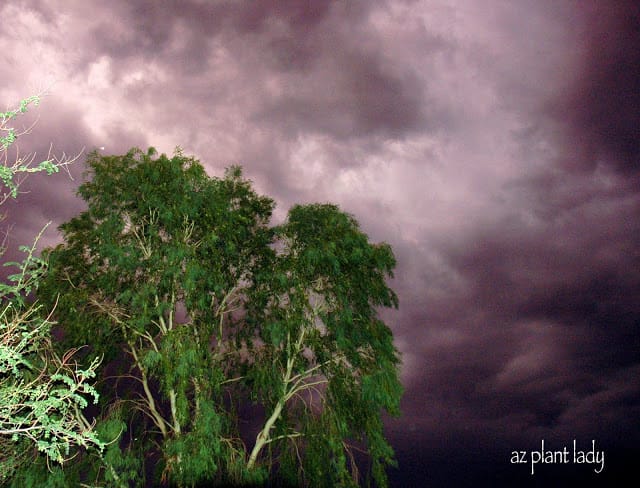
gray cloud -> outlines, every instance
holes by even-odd
[[[640,157],[640,76],[636,68],[640,62],[640,7],[632,2],[611,2],[605,3],[588,1],[580,5],[576,15],[584,20],[581,34],[584,40],[582,56],[583,69],[580,78],[572,88],[572,92],[565,95],[556,105],[555,116],[568,123],[569,135],[566,156],[570,165],[592,169],[599,164],[611,165],[627,176],[636,176]]]
[[[123,153],[132,146],[153,146],[170,153],[177,144],[201,159],[212,175],[231,163],[241,163],[257,188],[278,200],[277,220],[294,202],[333,201],[354,214],[373,239],[390,242],[399,260],[393,285],[400,297],[400,310],[383,312],[403,353],[404,416],[387,424],[400,458],[399,487],[426,479],[434,486],[526,483],[528,471],[507,472],[510,449],[534,448],[542,438],[565,444],[574,438],[599,439],[612,452],[638,444],[638,294],[640,286],[637,167],[637,8],[628,3],[576,2],[451,2],[442,0],[367,2],[264,1],[66,2],[61,0],[5,1],[0,15],[13,21],[0,26],[0,43],[13,48],[2,51],[0,104],[9,104],[56,81],[37,113],[41,118],[31,138],[23,140],[24,151],[47,152],[50,143],[69,154],[105,145],[107,153]],[[72,182],[63,175],[29,180],[32,193],[8,208],[15,243],[29,242],[47,219],[59,224],[83,207],[73,193],[83,169],[77,164]],[[612,478],[630,465],[612,460]],[[570,484],[585,473],[559,473]]]

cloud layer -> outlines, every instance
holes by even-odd
[[[20,140],[21,150],[46,154],[50,146],[72,155],[104,145],[106,153],[123,153],[133,145],[170,152],[178,145],[202,160],[212,175],[231,163],[241,163],[257,188],[278,200],[277,220],[296,202],[333,201],[355,215],[372,239],[390,242],[400,263],[393,284],[400,296],[400,311],[384,313],[403,355],[404,416],[387,424],[402,466],[394,479],[406,486],[423,476],[437,482],[527,482],[528,470],[509,465],[510,450],[535,448],[543,438],[560,445],[577,439],[596,439],[613,453],[638,446],[640,402],[639,366],[640,269],[639,104],[640,9],[629,2],[517,1],[265,1],[66,2],[62,0],[10,0],[1,6],[0,42],[1,104],[7,105],[50,86],[32,134]],[[12,242],[28,242],[48,219],[59,224],[83,208],[72,192],[83,172],[80,163],[72,171],[75,179],[33,177],[25,186],[33,191],[5,209],[13,223]],[[628,468],[621,456],[611,461],[619,473]],[[58,237],[50,231],[44,242],[51,245]],[[588,476],[589,468],[563,476]]]

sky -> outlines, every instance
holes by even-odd
[[[134,146],[172,153],[176,145],[200,160],[210,174],[220,176],[226,166],[240,163],[258,191],[277,200],[274,222],[280,222],[294,203],[332,202],[354,215],[372,241],[390,243],[399,261],[391,285],[399,295],[400,309],[382,312],[402,356],[403,416],[386,420],[386,433],[397,453],[399,468],[390,472],[391,486],[548,486],[550,478],[571,486],[597,485],[634,471],[640,440],[640,5],[630,1],[562,0],[381,0],[131,1],[5,0],[0,6],[0,108],[10,107],[26,96],[46,91],[42,103],[19,122],[35,127],[18,141],[21,153],[81,155],[69,174],[27,179],[18,203],[4,204],[12,246],[29,243],[47,221],[53,222],[41,241],[44,246],[60,242],[55,227],[85,209],[74,193],[82,178],[84,155],[101,146],[104,154],[123,154]],[[532,465],[535,452],[575,447],[604,452],[604,470],[596,463],[553,463]],[[524,452],[527,462],[512,462],[513,451]]]

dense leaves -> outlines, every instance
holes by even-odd
[[[357,481],[357,469],[347,439],[367,442],[378,486],[386,484],[382,465],[392,462],[392,451],[382,436],[381,409],[398,414],[401,389],[397,376],[398,358],[389,329],[377,317],[375,306],[397,306],[397,297],[384,283],[396,263],[388,245],[371,245],[355,220],[332,205],[309,205],[292,207],[286,223],[275,230],[282,251],[275,255],[271,272],[257,288],[258,308],[253,310],[254,332],[259,338],[250,356],[269,359],[253,363],[249,376],[253,381],[252,386],[272,412],[274,433],[262,430],[262,439],[280,444],[282,451],[299,457],[304,448],[302,479],[307,483],[319,486],[319,476],[326,480],[326,486],[345,486]],[[293,443],[296,449],[290,450],[287,443]]]
[[[377,317],[377,307],[397,307],[397,297],[385,284],[396,263],[388,245],[371,245],[355,220],[333,205],[293,206],[284,225],[269,227],[273,200],[256,194],[237,166],[229,169],[223,178],[210,178],[199,163],[177,151],[172,158],[135,149],[123,156],[89,155],[89,180],[78,189],[89,209],[61,226],[65,242],[48,253],[51,269],[38,294],[47,303],[59,302],[55,313],[63,326],[66,347],[89,342],[85,360],[104,355],[101,412],[97,414],[98,427],[122,419],[127,428],[103,457],[87,454],[77,459],[105,483],[126,486],[130,483],[171,483],[182,486],[219,482],[262,482],[267,475],[296,484],[315,486],[353,486],[365,480],[357,468],[354,446],[370,453],[373,478],[380,487],[386,485],[385,466],[393,462],[393,453],[382,433],[381,412],[399,413],[398,357],[389,328]],[[265,413],[262,418],[242,419],[250,401]],[[127,459],[137,454],[145,461],[136,469]]]

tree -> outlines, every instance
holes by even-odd
[[[102,157],[95,152],[87,158],[92,179],[80,187],[79,194],[88,202],[88,210],[61,227],[67,242],[50,253],[51,272],[39,293],[49,304],[60,295],[56,313],[63,325],[69,344],[91,343],[93,353],[117,360],[114,368],[120,367],[119,381],[103,387],[104,397],[112,401],[103,407],[105,420],[118,416],[133,428],[120,453],[112,446],[113,465],[124,467],[119,476],[141,485],[146,481],[144,466],[132,474],[129,463],[144,457],[144,452],[153,451],[160,457],[159,468],[162,479],[185,485],[226,475],[240,479],[250,475],[242,472],[244,450],[223,394],[234,381],[231,358],[235,351],[227,331],[234,327],[231,314],[251,280],[253,269],[260,265],[261,254],[269,253],[270,231],[265,225],[273,208],[271,200],[256,195],[236,170],[229,171],[224,179],[209,179],[199,163],[178,153],[174,158],[153,158],[155,153],[133,150],[124,156]],[[121,387],[126,380],[137,385]]]
[[[34,445],[51,461],[62,463],[73,447],[96,447],[99,451],[104,445],[81,412],[91,401],[98,402],[98,393],[88,381],[95,376],[96,360],[83,369],[73,362],[73,350],[61,356],[54,353],[50,338],[51,309],[47,314],[40,304],[29,302],[28,297],[38,286],[46,269],[46,262],[34,256],[35,247],[40,234],[32,246],[23,246],[19,249],[27,254],[22,263],[8,262],[3,266],[16,266],[18,271],[8,277],[8,281],[0,284],[0,482],[6,481],[30,456],[29,446]],[[0,113],[0,158],[4,162],[0,166],[0,178],[2,182],[0,205],[10,198],[17,198],[21,175],[42,171],[52,174],[73,161],[66,158],[56,159],[50,158],[32,167],[33,157],[18,158],[9,163],[8,150],[19,135],[9,124],[12,119],[27,111],[29,104],[38,104],[40,97],[36,96],[22,101],[17,109]],[[5,254],[3,245],[0,254]]]
[[[89,155],[90,180],[78,189],[89,209],[61,226],[65,242],[49,252],[50,272],[39,294],[47,304],[59,297],[56,312],[70,345],[91,343],[87,361],[97,354],[112,359],[117,379],[104,382],[101,419],[117,416],[133,427],[113,459],[141,458],[143,452],[154,451],[159,480],[185,486],[214,481],[261,482],[270,474],[295,483],[332,486],[358,485],[358,469],[351,443],[371,454],[374,480],[382,487],[386,482],[384,467],[392,462],[393,452],[382,436],[381,410],[397,414],[401,389],[398,379],[398,357],[389,328],[377,317],[376,306],[397,306],[397,298],[384,282],[396,263],[388,245],[371,245],[355,220],[332,205],[294,206],[283,226],[269,227],[274,201],[255,192],[238,167],[229,168],[223,178],[210,178],[198,162],[178,152],[171,158],[135,149],[123,156]],[[250,400],[266,412],[254,438],[247,447],[242,439],[251,433],[242,427],[239,413]],[[120,477],[143,485],[148,467],[140,466],[136,475],[120,470]]]
[[[346,439],[366,440],[373,463],[374,478],[379,486],[385,485],[384,465],[392,463],[393,452],[382,436],[381,409],[398,414],[401,389],[397,376],[398,359],[390,331],[376,315],[376,306],[397,306],[397,296],[386,286],[385,277],[391,274],[395,261],[388,245],[371,245],[353,218],[332,205],[295,206],[290,210],[287,222],[275,231],[281,249],[266,276],[260,276],[251,315],[253,327],[246,329],[248,343],[253,344],[249,357],[254,359],[248,374],[254,397],[267,407],[268,417],[256,438],[249,460],[250,468],[266,446],[276,444],[282,456],[279,463],[313,486],[357,486],[358,474],[355,458]],[[299,454],[304,448],[307,452],[304,457]]]

